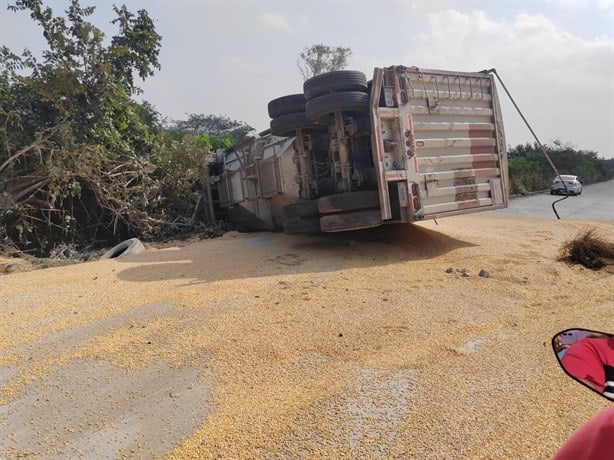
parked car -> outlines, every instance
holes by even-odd
[[[583,186],[582,183],[577,176],[571,175],[562,175],[556,177],[552,182],[550,192],[551,195],[560,194],[581,195]]]

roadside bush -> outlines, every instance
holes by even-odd
[[[131,236],[147,239],[182,233],[193,224],[185,216],[197,200],[190,188],[191,181],[198,179],[210,150],[230,146],[238,134],[252,128],[221,116],[191,115],[189,120],[164,126],[156,109],[147,102],[137,103],[131,98],[141,90],[135,85],[135,78],[145,79],[159,69],[158,56],[162,39],[145,9],[133,13],[123,7],[113,7],[118,33],[106,41],[102,32],[86,20],[95,7],[81,7],[78,0],[73,0],[63,16],[57,16],[39,0],[16,0],[9,10],[26,10],[42,30],[49,46],[38,60],[28,49],[19,56],[0,46],[0,248],[45,257],[65,247],[86,249],[112,245]]]

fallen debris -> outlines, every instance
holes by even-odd
[[[456,276],[466,277],[469,277],[469,271],[465,268],[460,269],[458,268],[455,269],[451,267],[450,267],[446,269],[446,273],[456,273],[460,274]]]
[[[119,258],[130,255],[136,255],[141,253],[146,250],[141,241],[137,238],[131,238],[115,246],[101,256],[100,259]]]
[[[559,260],[574,264],[579,264],[593,270],[598,270],[610,265],[614,265],[614,242],[611,242],[598,235],[596,230],[592,228],[579,233],[573,240],[567,242],[562,246]]]

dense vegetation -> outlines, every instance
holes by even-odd
[[[543,152],[537,144],[532,145],[528,143],[524,145],[519,145],[508,150],[509,162],[510,190],[511,194],[526,194],[530,192],[548,189],[555,175]],[[598,157],[596,152],[580,150],[556,142],[546,150],[548,154],[557,168],[560,174],[578,175],[584,185],[607,180],[614,178],[614,159],[606,160]]]
[[[252,128],[224,117],[193,114],[186,121],[162,122],[160,116],[149,103],[136,103],[131,97],[140,92],[135,79],[145,79],[159,69],[158,55],[162,40],[146,11],[130,12],[124,7],[114,7],[116,34],[105,45],[103,32],[87,21],[95,7],[82,8],[77,0],[72,1],[64,16],[57,16],[39,0],[19,0],[8,9],[28,11],[41,30],[48,47],[38,59],[28,49],[18,56],[5,47],[0,48],[0,246],[41,256],[57,252],[59,247],[84,247],[111,244],[128,237],[154,237],[180,231],[191,223],[181,223],[191,198],[189,178],[198,178],[207,155],[211,150],[232,145],[242,133]]]

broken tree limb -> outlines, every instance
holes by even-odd
[[[32,144],[23,148],[16,153],[9,157],[5,162],[0,165],[0,172],[10,165],[14,161],[32,150],[37,148],[41,146],[46,142],[60,129],[60,125],[51,129],[49,133],[43,137],[37,140]]]

